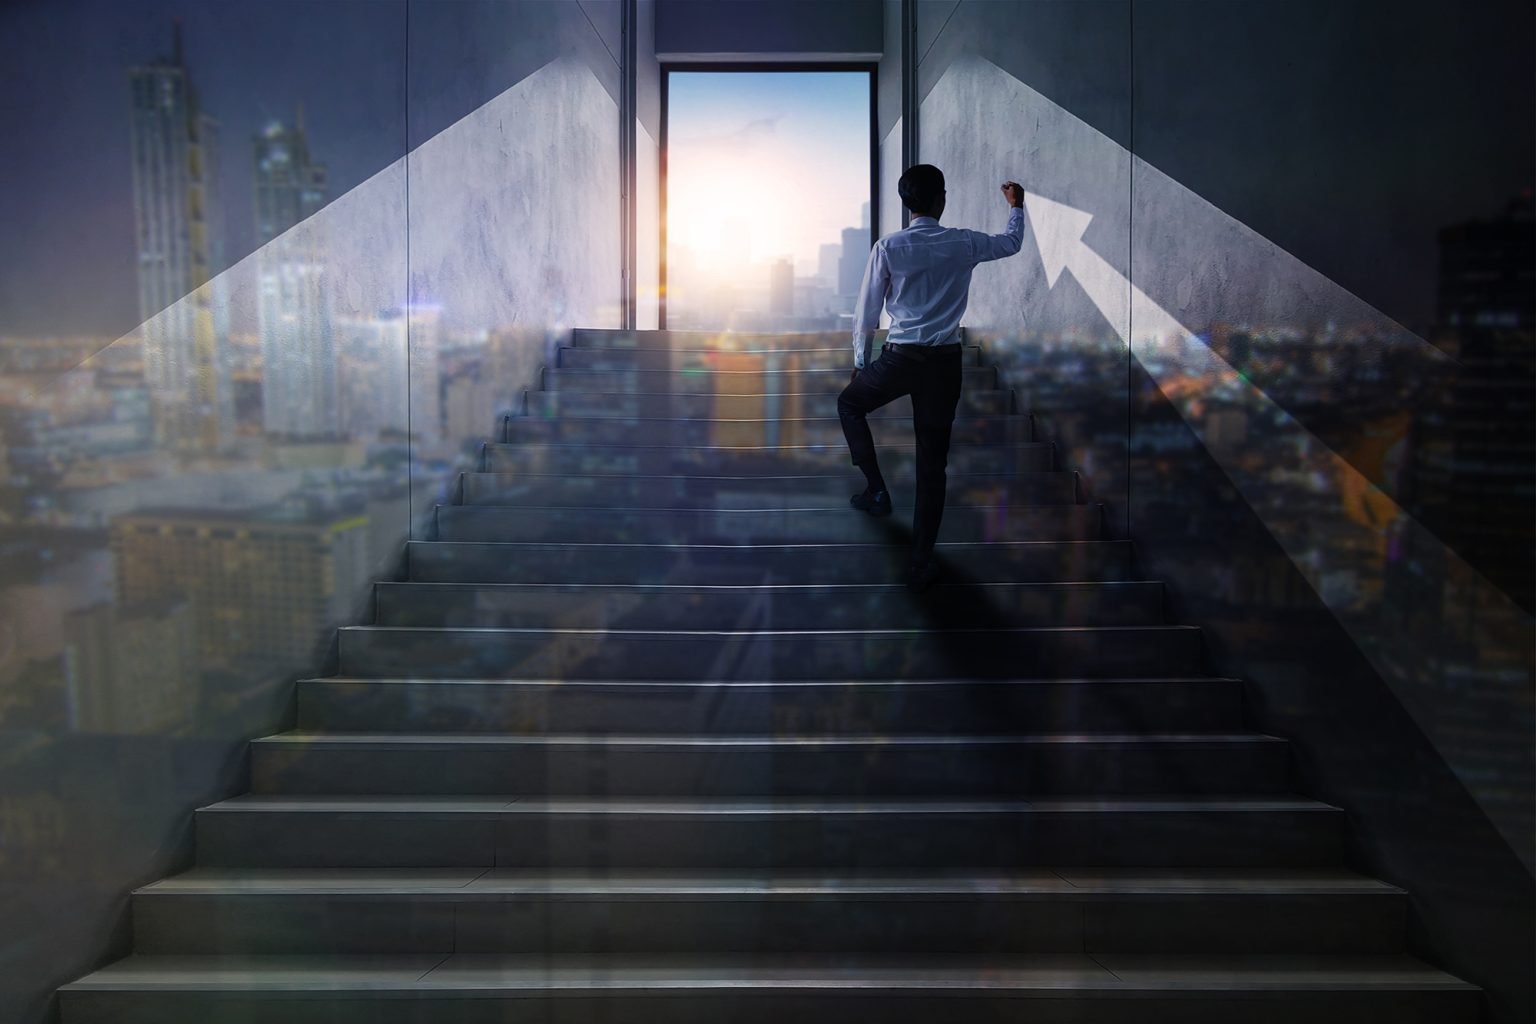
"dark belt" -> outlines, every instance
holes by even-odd
[[[929,358],[941,358],[958,355],[963,345],[959,342],[954,342],[937,345],[929,345],[910,343],[891,343],[887,342],[884,348],[903,356],[910,355],[924,361]]]

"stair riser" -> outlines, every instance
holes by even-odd
[[[1026,727],[1033,732],[1102,733],[1242,731],[1243,719],[1241,684],[1227,680],[1000,683],[865,685],[718,686],[703,684],[468,683],[437,681],[379,683],[318,679],[298,683],[298,727],[315,731],[512,733],[739,734],[784,733],[831,735],[846,732],[918,733],[941,721],[953,734],[1000,734]]]
[[[601,993],[586,991],[494,993],[475,988],[455,992],[431,991],[406,997],[364,988],[345,994],[324,994],[66,993],[63,998],[63,1024],[334,1024],[354,1021],[375,1024],[502,1024],[512,1021],[545,1024],[722,1024],[784,1024],[847,1024],[849,1020],[904,1024],[962,1021],[971,1024],[1135,1024],[1176,1020],[1182,1024],[1393,1024],[1475,1024],[1480,1018],[1480,995],[1462,991],[1224,991],[1218,982],[1209,990],[1114,993],[1101,996],[1057,989],[1019,996],[977,989],[956,992],[908,984],[896,988],[862,987],[829,992],[782,988],[714,987],[681,994],[655,989]]]
[[[851,355],[848,366],[830,369],[733,372],[726,369],[651,370],[643,369],[600,370],[544,369],[540,388],[548,392],[652,393],[718,395],[805,394],[833,399],[850,383]],[[999,375],[994,366],[971,366],[962,369],[962,389],[967,390],[984,390],[998,387]]]
[[[778,476],[812,473],[855,473],[845,445],[815,449],[772,449],[750,450],[657,447],[529,444],[517,446],[497,444],[486,447],[484,467],[485,471],[544,474],[582,473],[618,475],[716,474],[726,476]],[[1014,474],[1053,471],[1053,448],[1047,443],[1006,446],[951,445],[947,466],[950,474]],[[882,471],[888,480],[912,480],[914,473],[914,457],[910,446],[879,453]]]
[[[624,349],[563,346],[558,351],[555,364],[558,369],[591,370],[665,370],[678,371],[692,369],[752,370],[771,368],[782,370],[832,370],[842,372],[845,380],[852,368],[852,344],[810,349],[778,349],[754,354],[682,349]],[[981,365],[981,350],[976,346],[965,346],[962,350],[963,365],[974,368]]]
[[[906,870],[1003,869],[1027,865],[1138,866],[1142,867],[1337,866],[1344,860],[1344,816],[1329,811],[1105,810],[978,812],[963,810],[861,814],[833,811],[781,815],[672,813],[644,814],[424,812],[244,811],[230,809],[197,812],[198,863],[216,867],[501,867],[579,872],[592,869],[699,870]]]
[[[509,474],[462,473],[462,503],[468,505],[528,505],[611,508],[726,508],[740,505],[749,498],[755,507],[846,509],[850,495],[865,489],[865,480],[855,469],[842,476],[823,479],[774,479],[717,480],[677,477],[532,477]],[[1031,474],[1023,477],[948,475],[946,498],[952,503],[1041,505],[1074,504],[1077,499],[1076,477],[1071,472]],[[915,487],[910,479],[887,477],[890,492],[911,495]]]
[[[641,544],[608,547],[581,545],[506,545],[490,543],[411,542],[408,546],[408,579],[419,582],[490,583],[650,583],[733,585],[835,583],[857,580],[875,582],[899,580],[908,553],[902,546],[849,546],[678,548]],[[958,577],[977,582],[1121,580],[1134,576],[1129,542],[1095,542],[1091,543],[1005,545],[940,543],[937,553]]]
[[[1406,901],[1398,895],[1112,895],[1089,898],[991,893],[902,896],[557,895],[534,892],[507,896],[428,897],[379,893],[362,895],[140,894],[132,899],[136,951],[142,954],[238,954],[579,953],[674,954],[703,953],[993,954],[1150,953],[1384,954],[1402,951]]]
[[[910,544],[911,501],[897,495],[895,515],[879,520],[846,507],[784,510],[618,509],[570,508],[552,512],[546,507],[441,506],[436,510],[437,540],[597,543],[873,543]],[[986,507],[947,506],[939,534],[944,541],[977,542],[992,540],[1045,541],[1084,541],[1100,539],[1103,519],[1100,505]]]
[[[347,745],[258,743],[252,746],[252,791],[265,794],[488,795],[612,798],[617,797],[945,797],[1110,796],[1173,794],[1280,795],[1290,789],[1288,751],[1283,743],[1180,742],[1019,745],[1015,746],[835,748],[808,746],[638,749],[597,745],[554,747],[538,745],[504,747],[359,749]]]
[[[1105,627],[1064,631],[918,634],[804,633],[778,636],[592,633],[579,632],[373,629],[344,628],[340,631],[339,674],[359,678],[754,680],[831,679],[1186,677],[1203,673],[1200,633],[1191,629]]]
[[[637,587],[584,588],[578,587],[509,589],[496,587],[382,583],[376,587],[376,625],[393,626],[509,628],[597,628],[727,630],[755,628],[786,630],[801,629],[965,627],[990,622],[1044,626],[1113,625],[1156,625],[1162,623],[1162,587],[1154,582],[1033,587],[1015,586],[993,588],[946,586],[934,590],[932,599],[917,599],[903,588],[766,590],[762,589],[660,591]]]
[[[711,391],[672,393],[626,393],[621,390],[606,391],[569,389],[562,391],[528,391],[525,396],[525,414],[534,417],[577,416],[587,418],[658,418],[689,419],[700,418],[753,420],[836,416],[836,390],[825,393],[761,395],[757,394],[717,394]],[[959,416],[1006,415],[1015,411],[1014,393],[1002,390],[970,390],[963,393],[957,410]],[[891,403],[885,416],[902,418],[911,423],[911,399],[903,397]]]
[[[693,419],[658,419],[631,417],[515,416],[504,420],[502,442],[693,447],[792,446],[822,445],[846,455],[846,440],[835,412],[811,418]],[[951,432],[951,444],[1013,444],[1036,441],[1032,417],[1025,415],[957,417]],[[868,417],[874,439],[880,449],[911,449],[914,443],[912,420],[887,406]]]

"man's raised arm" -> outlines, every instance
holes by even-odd
[[[878,241],[871,251],[854,313],[853,334],[854,362],[855,371],[864,368],[870,358],[873,340],[890,282],[889,266],[886,260],[883,246]]]
[[[979,263],[1015,255],[1021,249],[1024,227],[1023,190],[1017,183],[1007,182],[1001,188],[1011,207],[1007,226],[1003,234],[991,235],[978,231],[968,232],[971,241],[973,262]]]

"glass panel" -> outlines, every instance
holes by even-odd
[[[451,501],[458,471],[474,468],[481,444],[494,439],[500,414],[524,409],[523,390],[540,387],[540,368],[553,364],[557,345],[574,328],[618,327],[620,320],[618,69],[600,33],[618,31],[617,4],[606,10],[594,25],[580,4],[468,0],[447,4],[418,4],[411,7],[410,42],[411,153],[408,170],[411,307],[404,311],[411,346],[409,422],[415,539],[432,538],[434,507]]]
[[[318,673],[336,626],[360,621],[372,579],[394,572],[408,524],[406,467],[391,415],[406,404],[406,337],[397,312],[405,306],[404,2],[294,6],[249,2],[186,5],[185,21],[146,16],[141,4],[8,5],[0,32],[15,41],[7,68],[28,89],[0,115],[13,146],[0,206],[7,229],[0,304],[0,765],[0,919],[31,922],[7,937],[0,1019],[40,1020],[51,990],[92,968],[119,922],[124,892],[188,863],[193,808],[237,790],[246,740],[282,729],[296,677]]]

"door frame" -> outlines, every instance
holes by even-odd
[[[668,233],[667,209],[669,106],[669,80],[672,72],[786,72],[841,72],[868,73],[868,129],[870,212],[870,248],[880,238],[879,152],[878,129],[878,63],[873,61],[847,62],[819,61],[698,61],[665,61],[660,64],[660,137],[658,149],[658,329],[667,330],[667,255]]]

